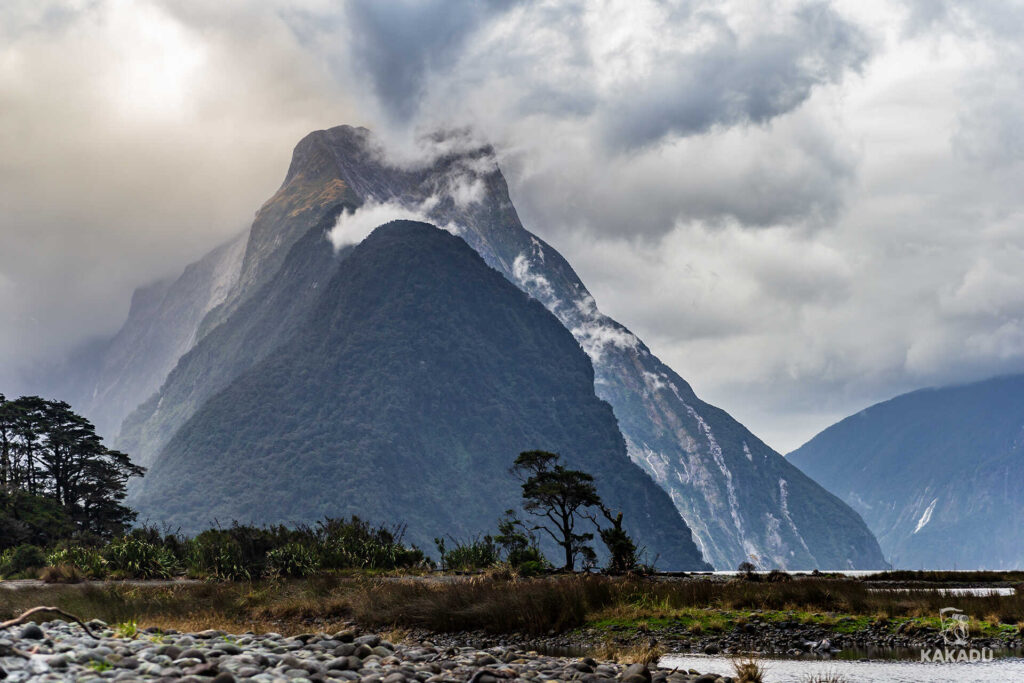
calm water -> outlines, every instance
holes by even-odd
[[[823,573],[843,576],[851,578],[858,578],[880,574],[884,573],[884,570],[823,570]],[[704,574],[720,576],[738,576],[742,574],[734,570],[717,570],[709,572],[693,572],[696,574]],[[955,574],[960,573],[967,574],[986,570],[936,570],[944,573]],[[810,572],[797,570],[786,572],[790,574],[802,574],[810,576]],[[767,575],[770,572],[766,570],[756,570],[755,574]]]
[[[1017,657],[1007,657],[988,662],[964,663],[922,663],[918,661],[870,661],[761,659],[765,672],[764,683],[794,683],[827,673],[836,674],[849,683],[959,683],[967,681],[979,683],[1003,683],[1024,681],[1024,659]],[[693,655],[667,655],[660,660],[659,665],[667,668],[693,669],[703,673],[713,672],[722,675],[733,675],[733,662],[730,658]]]
[[[1010,596],[1015,594],[1015,588],[1011,587],[973,587],[951,588],[921,588],[870,588],[869,591],[876,592],[886,591],[905,592],[935,592],[950,596]]]

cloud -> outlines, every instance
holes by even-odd
[[[435,223],[429,216],[430,211],[438,202],[438,197],[432,197],[418,205],[409,207],[397,202],[381,202],[369,200],[354,211],[344,211],[338,218],[334,227],[328,232],[327,237],[336,250],[348,245],[357,244],[367,237],[375,228],[388,222],[398,220],[406,220]],[[459,227],[449,224],[439,227],[455,234],[459,234]]]
[[[253,213],[281,181],[293,144],[309,130],[358,119],[329,72],[298,42],[289,27],[272,13],[245,12],[238,3],[99,2],[11,2],[0,7],[0,273],[16,294],[0,298],[0,366],[9,371],[14,366],[64,351],[85,337],[110,333],[122,322],[134,287],[174,273],[250,223]]]
[[[844,19],[825,3],[798,5],[789,11],[769,3],[731,20],[729,14],[706,7],[691,12],[681,21],[666,21],[661,35],[650,43],[656,47],[646,59],[649,68],[631,73],[616,84],[617,94],[604,120],[605,136],[614,144],[629,148],[648,145],[670,134],[685,136],[706,133],[714,127],[742,124],[763,124],[792,111],[808,99],[814,87],[841,81],[848,71],[861,69],[869,54],[868,40],[861,30]]]
[[[471,34],[492,19],[507,11],[514,3],[503,0],[406,0],[384,3],[373,0],[353,0],[345,4],[344,18],[347,22],[347,34],[351,40],[351,57],[354,68],[363,71],[371,80],[374,90],[389,112],[401,120],[409,120],[415,113],[433,72],[448,70],[457,62],[465,42]]]
[[[292,145],[308,131],[341,123],[366,124],[381,136],[391,158],[410,168],[458,147],[493,144],[518,212],[528,228],[559,249],[580,273],[604,312],[623,322],[692,384],[703,397],[727,409],[775,446],[786,450],[837,418],[906,389],[1024,369],[1024,316],[1020,261],[1024,251],[1024,152],[1019,123],[1024,107],[1021,35],[1024,11],[1018,3],[735,0],[500,2],[276,0],[258,5],[235,0],[15,2],[0,4],[0,366],[0,372],[117,329],[134,286],[171,274],[244,226],[282,179]],[[332,239],[349,244],[386,219],[426,215],[430,208],[371,204],[341,218]],[[437,191],[468,207],[480,198],[479,169],[457,169]],[[629,338],[594,329],[594,344],[631,343]]]

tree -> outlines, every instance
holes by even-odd
[[[608,570],[614,573],[623,573],[635,570],[638,564],[637,549],[635,543],[622,526],[623,512],[614,513],[603,504],[598,507],[603,515],[612,525],[603,529],[599,526],[596,519],[591,519],[598,528],[600,537],[609,552],[609,561]]]
[[[59,528],[51,512],[55,504],[75,531],[109,537],[120,533],[135,519],[135,513],[123,504],[128,478],[143,475],[144,469],[133,464],[126,454],[105,447],[89,421],[73,412],[68,403],[29,396],[10,401],[0,396],[0,489],[3,495],[0,502],[12,510],[12,501],[22,501],[13,509],[17,511],[29,501],[33,501],[33,509],[51,511],[34,517],[49,520],[44,526],[49,529]],[[5,515],[13,528],[36,528],[25,517],[13,512]],[[39,499],[48,501],[54,505],[40,504]]]
[[[522,481],[522,493],[525,511],[539,520],[546,520],[536,524],[532,529],[546,532],[564,551],[564,570],[573,571],[576,557],[582,554],[586,557],[592,556],[593,550],[586,544],[594,538],[592,533],[576,533],[576,522],[584,517],[587,508],[600,506],[601,500],[597,493],[593,475],[580,471],[566,469],[558,463],[559,455],[543,451],[529,451],[519,454],[511,470]]]

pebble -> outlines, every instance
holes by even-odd
[[[89,622],[101,639],[92,639],[78,625],[59,621],[25,625],[16,637],[5,636],[9,648],[0,651],[0,678],[5,683],[75,681],[177,680],[222,683],[301,683],[305,682],[402,683],[495,683],[565,681],[632,683],[686,683],[720,680],[718,674],[654,670],[642,664],[623,665],[595,660],[547,656],[509,646],[498,646],[485,649],[412,640],[393,644],[377,634],[347,631],[334,634],[304,634],[289,639],[277,633],[232,635],[215,629],[192,634],[162,633],[149,628],[132,638],[119,638],[102,622]]]

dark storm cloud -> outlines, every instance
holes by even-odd
[[[851,70],[859,70],[869,56],[868,38],[858,27],[843,19],[826,3],[798,7],[780,28],[753,35],[738,35],[722,16],[710,9],[698,12],[686,22],[695,30],[712,31],[715,40],[699,51],[674,54],[668,49],[650,72],[626,83],[605,115],[606,137],[612,145],[628,148],[652,144],[668,135],[701,135],[716,126],[766,123],[795,109],[808,99],[814,87],[840,81]]]
[[[345,4],[345,12],[337,19],[347,24],[346,32],[351,41],[349,57],[355,69],[364,71],[372,81],[375,93],[392,113],[406,121],[413,116],[423,95],[429,72],[449,70],[457,60],[467,37],[491,20],[507,11],[517,3],[510,0],[401,0],[395,2],[380,2],[376,0],[353,0]]]

